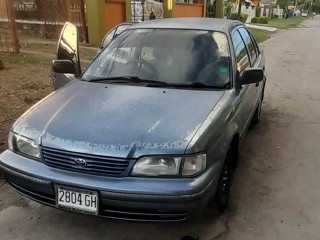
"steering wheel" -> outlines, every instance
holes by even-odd
[[[130,60],[125,64],[128,65],[133,65],[135,64],[137,68],[142,69],[144,71],[148,72],[153,75],[154,80],[157,80],[158,78],[158,74],[156,68],[149,62],[143,59],[132,59],[134,60]],[[142,67],[138,67],[138,64],[142,64],[143,65],[143,69]],[[149,71],[146,71],[144,68],[146,67]]]

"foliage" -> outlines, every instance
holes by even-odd
[[[258,18],[260,17],[255,17],[251,19],[251,23],[255,23],[268,24],[268,19],[269,21],[268,17],[264,17]]]
[[[244,23],[245,23],[248,17],[248,14],[242,13],[241,13],[239,18],[239,15],[236,13],[232,13],[230,17],[230,19],[234,20],[238,20]]]
[[[295,0],[277,0],[277,6],[278,4],[280,8],[286,10],[288,6],[293,5],[295,5]]]
[[[240,15],[240,21],[244,23],[245,23],[248,18],[248,14],[242,13]]]
[[[261,8],[260,6],[256,6],[255,11],[257,17],[259,17],[260,16]]]
[[[230,0],[226,1],[224,1],[224,14],[229,20],[231,16],[232,6],[232,1]]]
[[[312,6],[311,7],[311,12],[320,13],[320,0],[315,0]]]
[[[235,20],[240,20],[239,15],[236,13],[232,13],[230,17],[230,19]]]
[[[206,0],[207,2],[206,16],[210,18],[214,18],[215,16],[215,2],[212,3],[210,0]]]
[[[261,17],[259,22],[263,24],[268,24],[268,17]]]
[[[260,22],[260,18],[258,17],[254,17],[251,19],[251,23],[259,23]]]

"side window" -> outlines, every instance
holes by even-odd
[[[257,53],[253,43],[249,34],[246,29],[242,28],[240,28],[239,31],[244,41],[249,52],[251,63],[252,66],[257,57]]]
[[[252,34],[250,34],[251,40],[253,43],[255,50],[257,54],[257,57],[260,53],[259,48],[257,43],[253,37]]]
[[[106,37],[105,35],[105,39],[103,41],[102,46],[103,48],[107,46],[113,38],[114,34],[116,30],[115,28],[114,30],[112,30]]]
[[[237,65],[237,70],[241,73],[250,63],[249,64],[249,59],[245,45],[238,31],[234,31],[232,35],[232,40],[235,53],[236,57]]]

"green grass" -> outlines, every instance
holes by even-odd
[[[273,27],[279,28],[282,29],[287,29],[291,28],[296,27],[306,19],[308,19],[305,17],[291,17],[287,19],[282,18],[278,19],[270,19],[268,25],[268,26]]]
[[[250,31],[258,43],[264,42],[265,41],[270,38],[273,32],[257,29],[252,29],[251,27]]]

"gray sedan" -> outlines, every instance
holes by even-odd
[[[0,155],[0,170],[8,182],[20,193],[38,202],[61,209],[112,218],[141,221],[184,221],[200,216],[209,204],[221,212],[227,207],[232,174],[237,165],[239,147],[248,127],[259,121],[265,83],[263,51],[243,24],[237,21],[200,18],[182,18],[149,21],[130,26],[100,52],[85,71],[81,74],[76,27],[67,22],[61,34],[57,56],[52,68],[54,81],[66,77],[73,80],[36,104],[13,124],[9,137],[9,149]]]

